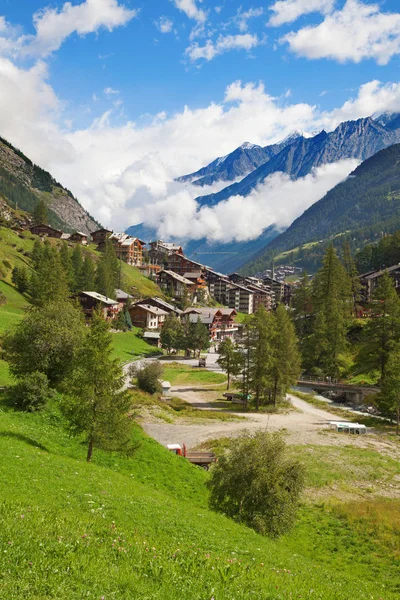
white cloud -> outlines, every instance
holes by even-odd
[[[274,26],[278,26],[295,21],[301,16],[307,14],[315,12],[319,12],[323,14],[328,14],[333,8],[336,3],[336,0],[277,0],[269,9],[275,13],[269,20],[269,25]]]
[[[196,21],[204,23],[207,19],[207,15],[205,11],[201,9],[197,6],[196,0],[172,0],[176,7],[180,10],[185,13],[188,18],[196,20]]]
[[[186,53],[192,62],[202,59],[209,61],[219,55],[232,50],[244,50],[249,51],[263,43],[263,40],[260,40],[258,35],[246,34],[219,36],[214,44],[213,40],[208,40],[204,46],[200,46],[197,42],[192,44],[187,48]]]
[[[249,10],[242,12],[241,7],[239,10],[235,18],[240,31],[243,33],[248,30],[248,20],[262,16],[264,13],[264,9],[261,7],[257,8],[250,8]]]
[[[118,0],[86,0],[80,4],[73,5],[69,2],[64,3],[61,9],[46,8],[35,13],[33,17],[33,23],[36,31],[36,35],[21,35],[16,39],[14,32],[8,27],[4,27],[5,23],[4,18],[0,25],[0,54],[5,55],[15,56],[20,55],[39,56],[44,57],[57,50],[68,37],[74,33],[83,36],[97,31],[103,27],[111,31],[115,28],[126,24],[138,14],[138,10],[130,10],[120,4]]]
[[[155,24],[158,30],[162,33],[170,33],[173,29],[173,21],[166,17],[166,16],[161,16],[157,21],[156,19]]]
[[[111,87],[106,87],[104,90],[104,94],[107,95],[118,95],[120,93],[119,90],[116,90]]]
[[[291,32],[280,40],[288,43],[291,51],[300,56],[304,56],[310,59],[330,58],[342,62],[351,61],[358,63],[364,59],[374,59],[379,65],[386,65],[392,57],[400,53],[400,13],[382,13],[378,4],[366,4],[357,0],[348,0],[343,8],[329,15],[318,25],[305,27],[296,32]]]

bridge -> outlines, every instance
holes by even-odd
[[[366,397],[371,394],[375,394],[380,392],[380,388],[371,386],[358,386],[342,383],[339,380],[327,378],[318,378],[306,377],[304,378],[300,378],[297,382],[297,386],[300,387],[310,388],[316,391],[333,391],[344,396],[348,400],[356,404],[362,404]]]

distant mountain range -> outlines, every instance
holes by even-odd
[[[273,240],[248,263],[242,269],[247,272],[261,271],[268,267],[273,256],[278,257],[280,253],[295,249],[304,253],[303,245],[308,245],[308,252],[314,252],[319,243],[327,242],[340,243],[345,236],[352,241],[361,239],[358,232],[362,232],[363,244],[367,243],[386,232],[391,232],[400,229],[400,143],[379,152],[365,161],[353,171],[347,179],[333,188],[326,195],[307,210],[284,232]],[[317,245],[312,247],[313,241]]]
[[[235,195],[248,196],[270,175],[277,172],[287,173],[294,180],[308,174],[316,167],[348,158],[367,159],[383,149],[400,142],[400,113],[385,113],[376,118],[370,117],[342,123],[332,132],[322,131],[310,137],[305,137],[302,133],[296,132],[278,144],[263,147],[246,143],[226,156],[217,159],[197,172],[177,178],[183,184],[189,183],[201,186],[210,185],[217,182],[241,180],[226,187],[217,193],[198,197],[199,206],[212,206]],[[245,242],[211,243],[204,239],[188,241],[184,246],[188,255],[217,269],[225,272],[237,270],[251,260],[252,255],[261,255],[265,249],[280,233],[271,225],[257,239]],[[128,229],[131,234],[150,239],[143,234],[142,226],[138,225]],[[152,231],[152,237],[156,237],[156,232]]]
[[[56,181],[49,173],[33,163],[30,159],[4,139],[0,137],[0,196],[13,208],[18,208],[32,213],[40,199],[44,199],[49,211],[49,220],[51,225],[68,230],[78,230],[88,234],[99,228],[98,224],[79,203],[72,193]]]

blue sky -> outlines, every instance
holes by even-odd
[[[229,152],[245,141],[264,144],[278,140],[297,128],[309,132],[323,128],[332,129],[342,120],[357,118],[386,110],[400,110],[400,9],[398,0],[259,0],[146,0],[73,0],[69,3],[57,0],[0,0],[0,134],[15,143],[72,189],[87,208],[106,224],[121,228],[141,219],[162,222],[166,236],[176,224],[173,211],[177,204],[182,208],[183,236],[192,225],[197,210],[192,189],[177,190],[172,182],[175,176],[199,168],[217,156]],[[214,238],[226,238],[226,231],[214,213]],[[197,226],[199,237],[210,223]],[[337,178],[342,177],[347,167],[337,170]],[[298,215],[289,210],[287,221]]]

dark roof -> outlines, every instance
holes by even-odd
[[[382,276],[385,272],[389,272],[389,273],[396,270],[400,270],[400,264],[397,264],[379,271],[372,272],[370,275],[365,276],[365,279],[373,279]]]

